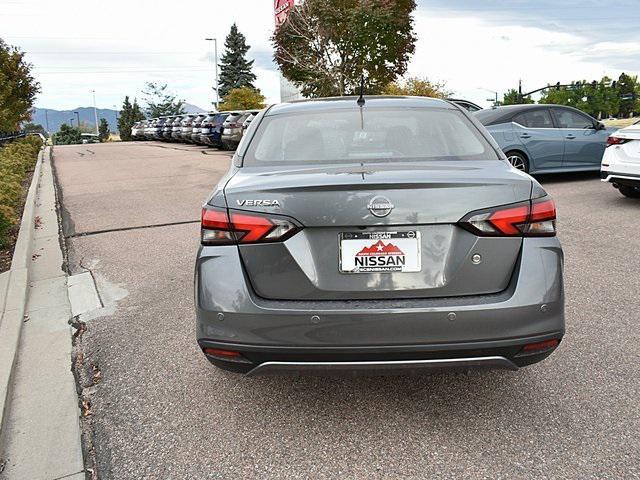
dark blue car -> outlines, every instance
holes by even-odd
[[[200,133],[200,142],[206,145],[214,146],[220,148],[222,145],[222,131],[224,122],[229,115],[229,112],[221,112],[219,113],[211,113],[202,122]]]
[[[556,105],[530,104],[532,105],[515,105],[477,111],[474,115],[489,131],[507,156],[512,166],[529,173],[543,173],[599,170],[608,137],[614,131],[606,128],[602,123],[576,108]]]

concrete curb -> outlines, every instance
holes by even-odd
[[[4,306],[0,312],[0,432],[4,426],[10,394],[10,390],[25,312],[29,281],[29,269],[33,245],[33,239],[35,227],[34,220],[37,190],[41,175],[42,162],[45,154],[50,154],[48,147],[40,151],[26,199],[18,236],[12,260],[11,269],[0,277],[0,306]]]

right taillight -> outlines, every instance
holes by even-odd
[[[535,200],[473,212],[464,217],[458,224],[464,228],[480,236],[509,237],[525,237],[556,236],[556,212],[555,203],[548,196]]]
[[[229,210],[212,207],[206,207],[202,209],[201,226],[201,245],[220,245],[262,243],[278,242],[286,240],[300,230],[299,226],[287,218],[240,211]]]
[[[622,138],[614,136],[610,136],[607,140],[607,144],[608,146],[615,145],[621,145],[626,143],[630,141],[630,139]]]

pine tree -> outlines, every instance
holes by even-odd
[[[105,142],[109,139],[110,135],[110,130],[109,125],[106,119],[105,118],[101,118],[99,124],[98,132],[99,140],[101,143]]]
[[[131,141],[131,131],[133,124],[146,118],[145,117],[135,98],[133,104],[129,101],[129,97],[127,95],[124,100],[122,109],[119,113],[118,124],[118,128],[120,135],[121,141]]]
[[[225,52],[221,58],[220,67],[219,93],[221,97],[225,97],[231,89],[246,87],[255,88],[253,83],[256,79],[256,75],[252,72],[253,60],[247,60],[246,55],[250,47],[246,43],[246,39],[244,35],[238,31],[237,25],[234,23],[231,28],[230,32],[225,41]]]

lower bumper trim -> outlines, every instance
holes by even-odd
[[[431,370],[454,368],[484,368],[514,370],[519,370],[518,366],[510,360],[501,356],[488,356],[486,357],[478,357],[443,359],[413,360],[344,362],[292,362],[270,361],[262,363],[248,372],[247,376],[273,375],[302,373],[306,374],[316,372],[324,374],[332,374],[366,372],[378,372],[404,370]]]

